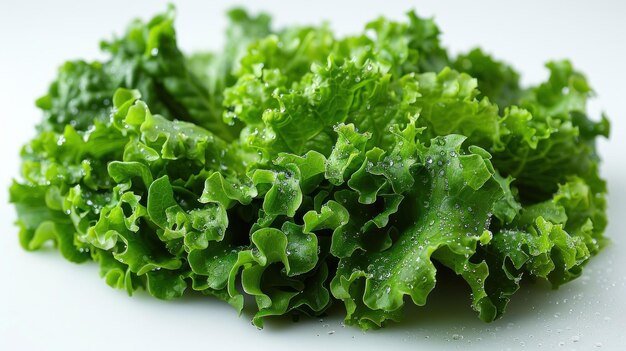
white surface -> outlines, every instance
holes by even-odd
[[[342,312],[337,309],[322,322],[307,318],[295,324],[287,320],[269,320],[262,332],[249,325],[249,316],[238,317],[230,307],[216,299],[192,297],[170,302],[157,301],[140,292],[131,298],[104,285],[94,264],[75,265],[64,260],[56,251],[28,253],[18,247],[14,209],[7,204],[7,188],[11,178],[18,174],[18,149],[34,132],[33,127],[40,117],[32,102],[44,93],[58,66],[68,58],[98,58],[98,40],[122,31],[128,21],[135,16],[148,17],[165,8],[164,1],[105,1],[99,9],[94,2],[45,1],[0,1],[0,112],[3,124],[0,129],[0,350],[109,350],[199,348],[276,350],[289,349],[415,349],[577,349],[626,350],[626,255],[625,218],[626,200],[624,121],[625,63],[626,6],[620,1],[527,1],[523,2],[379,1],[289,1],[240,1],[253,10],[262,8],[274,14],[276,24],[317,23],[327,19],[338,33],[358,32],[365,22],[381,14],[399,19],[412,6],[422,15],[434,15],[444,32],[443,41],[454,53],[478,45],[521,70],[525,82],[535,82],[547,75],[541,63],[550,58],[571,58],[576,66],[587,74],[599,97],[592,102],[591,111],[597,115],[602,108],[613,119],[612,141],[602,142],[603,172],[610,184],[610,223],[607,234],[614,242],[590,262],[582,278],[553,291],[542,284],[524,286],[512,301],[503,319],[490,324],[481,323],[469,307],[469,294],[454,291],[454,284],[436,290],[425,309],[412,308],[404,322],[379,331],[365,333],[340,325]],[[184,50],[219,47],[223,41],[224,11],[232,3],[184,2],[177,3],[179,39]]]

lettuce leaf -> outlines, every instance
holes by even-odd
[[[549,78],[536,86],[522,87],[516,70],[478,49],[452,57],[440,43],[437,24],[410,11],[407,23],[380,18],[366,25],[362,34],[337,38],[328,25],[274,29],[267,14],[251,15],[241,9],[230,10],[224,50],[186,55],[177,47],[173,7],[147,22],[133,21],[124,35],[100,44],[107,57],[103,62],[70,61],[62,65],[46,96],[35,102],[44,114],[36,137],[22,148],[22,175],[10,186],[10,199],[17,209],[20,242],[25,250],[36,250],[52,242],[69,262],[97,261],[106,284],[133,293],[140,288],[160,299],[177,299],[190,289],[224,300],[240,311],[245,307],[254,311],[253,324],[260,328],[267,317],[295,313],[320,316],[334,301],[345,305],[347,323],[367,330],[401,319],[404,303],[426,304],[442,269],[460,275],[471,290],[472,307],[486,323],[501,317],[522,279],[547,279],[555,288],[581,275],[584,265],[606,244],[606,184],[599,174],[600,160],[594,143],[599,136],[608,137],[610,124],[604,115],[598,122],[588,115],[585,102],[594,94],[584,76],[567,61],[548,62]]]

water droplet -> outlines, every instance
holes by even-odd
[[[576,335],[574,335],[574,337],[573,335],[571,339],[572,341],[573,342],[579,342],[580,340],[580,336]]]
[[[453,334],[452,337],[455,340],[462,340],[464,338],[463,335],[457,334]]]

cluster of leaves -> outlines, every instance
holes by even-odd
[[[188,289],[217,297],[242,310],[246,296],[254,297],[254,324],[262,327],[263,317],[296,311],[319,316],[333,301],[345,303],[347,323],[367,329],[401,317],[406,295],[416,305],[424,305],[437,280],[437,269],[449,269],[464,279],[471,290],[471,305],[485,322],[500,317],[522,278],[546,278],[556,287],[580,275],[583,265],[602,247],[606,223],[605,182],[599,177],[594,142],[597,136],[608,136],[608,120],[594,121],[587,117],[585,104],[592,91],[584,77],[566,61],[548,63],[549,80],[534,87],[521,88],[516,71],[477,49],[452,59],[439,44],[439,31],[433,21],[409,13],[407,23],[379,19],[368,24],[361,35],[336,38],[328,27],[295,27],[273,30],[268,15],[251,16],[241,10],[231,10],[226,46],[222,53],[200,53],[186,58],[176,46],[172,9],[146,23],[134,21],[123,37],[101,45],[110,58],[103,62],[67,62],[47,94],[36,102],[45,113],[37,136],[23,147],[22,179],[14,182],[9,192],[17,210],[21,245],[33,251],[52,241],[69,261],[97,260],[107,284],[132,292],[141,287],[160,299],[178,298]]]

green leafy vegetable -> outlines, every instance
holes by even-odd
[[[252,323],[261,328],[265,317],[289,313],[322,314],[333,301],[345,304],[347,323],[366,329],[382,326],[388,320],[400,320],[405,302],[424,305],[437,280],[437,270],[447,269],[462,277],[472,291],[472,306],[487,323],[501,316],[522,279],[546,278],[556,287],[579,276],[588,260],[603,247],[606,223],[606,184],[598,174],[599,160],[594,143],[597,137],[609,135],[609,120],[593,121],[586,112],[586,101],[593,93],[584,76],[567,61],[550,62],[547,82],[522,88],[516,70],[477,49],[453,58],[440,44],[436,23],[409,12],[407,23],[380,18],[366,25],[364,34],[337,38],[327,26],[274,29],[268,15],[252,16],[240,9],[232,10],[224,51],[186,56],[177,48],[173,8],[147,22],[133,21],[124,35],[100,45],[108,58],[101,62],[74,61],[63,64],[47,95],[36,101],[44,116],[37,136],[22,148],[22,177],[10,187],[10,198],[17,208],[21,246],[34,251],[52,241],[70,262],[97,261],[106,284],[132,293],[140,287],[161,300],[181,297],[188,288],[223,299],[240,311],[249,300],[256,312]]]

